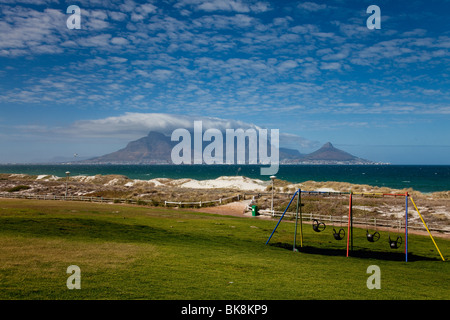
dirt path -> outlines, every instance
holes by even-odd
[[[228,215],[239,216],[246,216],[245,212],[247,208],[250,204],[252,200],[242,200],[244,201],[232,202],[224,205],[212,207],[210,207],[195,209],[195,211],[200,212]]]
[[[197,212],[202,212],[215,214],[228,215],[242,217],[252,217],[252,212],[246,209],[251,205],[252,200],[244,200],[242,201],[234,202],[219,206],[196,209],[193,209]],[[252,218],[267,219],[272,219],[272,217],[263,215],[260,215]]]

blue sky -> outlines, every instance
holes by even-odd
[[[363,158],[398,164],[450,164],[450,25],[449,21],[450,1],[343,1],[185,0],[145,1],[107,1],[0,0],[0,156],[0,163],[41,161],[78,154],[83,157],[100,155],[114,151],[155,129],[168,133],[180,125],[189,126],[195,120],[209,120],[212,126],[254,126],[280,130],[281,143],[307,154],[329,141],[337,147]],[[68,5],[78,5],[81,10],[81,29],[70,29],[66,26]],[[365,11],[371,4],[381,8],[381,29],[368,30],[365,22],[371,14]]]

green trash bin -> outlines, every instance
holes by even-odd
[[[258,206],[254,205],[252,207],[252,216],[257,216],[259,215],[258,210]]]

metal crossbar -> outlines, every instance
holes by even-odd
[[[369,218],[361,217],[353,217],[353,221],[354,225],[365,226],[369,227],[369,228],[388,227],[403,229],[405,228],[404,220],[400,219],[396,221],[381,218],[373,217]],[[305,212],[303,214],[303,219],[306,220],[312,221],[316,219],[333,224],[340,224],[342,221],[342,225],[347,225],[347,216],[338,216],[317,214]],[[450,226],[444,226],[430,223],[428,227],[430,231],[433,231],[445,233],[450,233]],[[275,217],[279,217],[284,213],[280,211],[276,211],[266,210],[259,210],[259,214],[263,215]],[[418,230],[424,230],[423,226],[420,222],[409,221],[408,228]],[[296,212],[286,212],[285,216],[295,217]]]

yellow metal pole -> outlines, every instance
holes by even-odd
[[[431,238],[435,246],[441,257],[444,262],[445,260],[435,241],[431,234],[431,233],[428,228],[425,222],[416,205],[412,197],[410,195],[410,198],[418,214]]]

